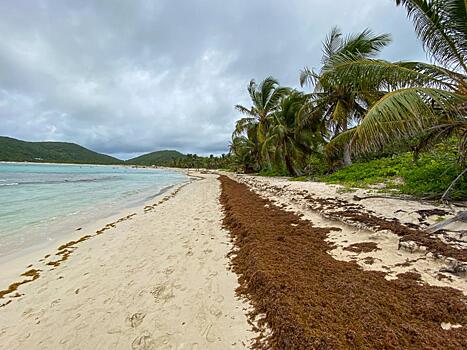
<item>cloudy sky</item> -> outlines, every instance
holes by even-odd
[[[284,85],[298,86],[299,70],[305,66],[319,68],[321,43],[330,28],[337,25],[346,33],[360,31],[367,27],[377,33],[390,32],[394,41],[381,55],[387,59],[425,60],[425,56],[403,9],[395,6],[395,0],[182,0],[79,0],[0,0],[0,134],[31,141],[53,140],[75,142],[95,150],[125,158],[153,150],[176,149],[185,152],[205,154],[226,152],[234,122],[239,117],[232,106],[239,103],[248,105],[246,86],[251,77],[260,80],[271,74]]]

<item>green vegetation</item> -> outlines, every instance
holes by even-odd
[[[194,168],[217,169],[225,169],[230,168],[231,162],[230,157],[223,154],[219,157],[212,155],[208,157],[199,156],[195,154],[183,154],[177,151],[171,150],[166,150],[162,151],[158,151],[150,153],[125,161],[125,164],[133,165],[152,166],[151,165],[181,168]]]
[[[451,148],[450,150],[440,146],[436,149],[429,152],[423,153],[418,161],[414,162],[412,153],[404,153],[390,157],[381,158],[362,163],[357,163],[339,170],[332,174],[320,177],[320,179],[329,183],[341,184],[347,187],[360,187],[367,188],[377,184],[385,184],[381,191],[396,190],[403,194],[425,197],[440,197],[459,173],[459,167],[456,161],[457,153]],[[461,181],[453,188],[451,195],[453,199],[467,199],[467,181]]]
[[[28,142],[6,137],[0,137],[0,161],[19,161],[40,162],[63,163],[96,164],[119,164],[123,161],[113,157],[95,152],[73,143],[57,142]]]
[[[344,35],[338,28],[332,29],[323,43],[322,65],[318,71],[305,67],[300,74],[300,86],[309,86],[312,90],[306,93],[282,86],[271,76],[258,84],[252,79],[248,86],[252,107],[235,106],[245,116],[237,121],[230,146],[232,163],[239,171],[256,172],[264,176],[285,175],[314,178],[331,173],[325,180],[359,185],[386,182],[386,188],[397,188],[403,193],[422,196],[437,196],[444,200],[450,197],[459,198],[464,197],[467,169],[467,10],[464,0],[395,0],[396,5],[405,7],[409,18],[414,22],[416,32],[433,63],[400,61],[390,62],[376,58],[380,51],[391,42],[389,34],[374,35],[368,28],[357,34]],[[456,147],[450,148],[451,139],[456,141]],[[445,145],[450,151],[440,150]]]
[[[185,158],[186,156],[178,151],[172,150],[164,150],[160,151],[157,151],[149,153],[128,160],[124,163],[135,165],[144,165],[148,166],[153,165],[164,165],[172,162],[176,160]]]
[[[6,137],[0,137],[0,161],[37,162],[64,163],[91,164],[119,164],[149,166],[153,165],[170,167],[187,168],[226,169],[231,168],[231,158],[227,155],[203,157],[195,154],[183,154],[174,150],[166,150],[153,152],[125,161],[106,155],[95,152],[73,143],[57,142],[28,142]]]

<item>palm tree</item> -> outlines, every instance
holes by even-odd
[[[310,124],[311,117],[306,118],[307,124],[303,124],[304,117],[308,110],[306,107],[308,97],[304,93],[293,90],[281,98],[279,105],[276,111],[270,115],[268,121],[269,127],[267,136],[263,145],[264,152],[272,153],[276,170],[285,167],[290,175],[297,176],[301,175],[307,156],[314,152],[323,144],[324,140],[321,133],[322,129],[319,123]]]
[[[230,154],[233,164],[239,169],[246,173],[254,172],[260,170],[260,166],[258,156],[258,146],[249,137],[242,135],[232,137],[232,141],[230,145]]]
[[[376,149],[393,140],[423,135],[422,139],[435,140],[455,134],[459,135],[460,158],[464,163],[467,140],[466,101],[467,93],[466,61],[467,49],[467,23],[465,0],[397,0],[396,4],[407,7],[408,15],[414,22],[418,36],[422,39],[426,50],[437,64],[431,64],[419,62],[389,62],[381,60],[361,59],[343,55],[335,58],[333,67],[323,73],[328,77],[338,76],[345,82],[352,81],[360,90],[369,85],[379,85],[381,89],[385,89],[387,93],[369,109],[361,125],[353,131],[352,139],[355,146],[353,151],[358,152]]]
[[[254,152],[258,157],[259,164],[262,166],[266,165],[270,169],[270,161],[267,155],[263,161],[260,150],[266,137],[269,116],[276,111],[280,99],[289,89],[280,87],[278,81],[271,77],[268,77],[258,85],[255,80],[251,80],[248,87],[248,92],[252,102],[252,106],[248,108],[241,105],[236,105],[236,110],[247,116],[237,121],[233,137],[234,138],[245,132],[251,133],[253,129],[256,132],[255,143],[259,148]]]
[[[370,59],[359,59],[351,55],[336,55],[332,67],[325,69],[323,75],[330,79],[338,76],[343,82],[352,83],[356,89],[364,89],[370,86],[378,85],[381,90],[386,90],[386,94],[373,104],[366,114],[363,121],[358,127],[335,139],[328,145],[331,148],[350,139],[353,145],[353,151],[359,153],[380,148],[389,142],[415,137],[419,138],[424,146],[455,134],[459,139],[459,163],[464,166],[466,162],[467,142],[467,8],[465,0],[396,0],[396,4],[406,7],[408,16],[414,23],[417,34],[434,63],[410,62],[392,62]]]
[[[315,86],[312,95],[311,108],[323,116],[332,131],[332,138],[346,131],[351,124],[359,123],[365,114],[368,106],[379,94],[376,86],[368,87],[364,90],[355,89],[351,81],[342,82],[337,75],[332,77],[328,75],[323,77],[322,73],[333,68],[336,57],[344,56],[356,59],[366,59],[374,56],[391,41],[389,34],[375,35],[367,29],[360,33],[344,37],[341,31],[337,28],[333,28],[323,43],[323,52],[321,73],[317,73],[307,68],[300,73],[300,82],[303,87],[307,83]],[[351,165],[350,148],[350,143],[345,143],[343,147],[344,165]]]

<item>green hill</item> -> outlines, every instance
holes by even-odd
[[[136,165],[147,165],[145,166],[154,165],[168,165],[173,161],[177,159],[181,159],[186,158],[186,155],[174,150],[164,150],[158,151],[142,155],[138,157],[133,158],[126,161],[127,164]]]
[[[18,161],[41,162],[64,163],[97,164],[118,164],[123,162],[116,158],[95,152],[73,143],[57,142],[27,142],[8,137],[0,137],[0,161]]]

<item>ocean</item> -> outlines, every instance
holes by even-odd
[[[169,187],[187,181],[187,176],[181,172],[163,169],[147,169],[118,166],[76,165],[17,163],[0,163],[0,260],[13,254],[49,243],[63,235],[71,233],[79,227],[105,217],[116,214],[127,208],[134,207],[157,195]]]

